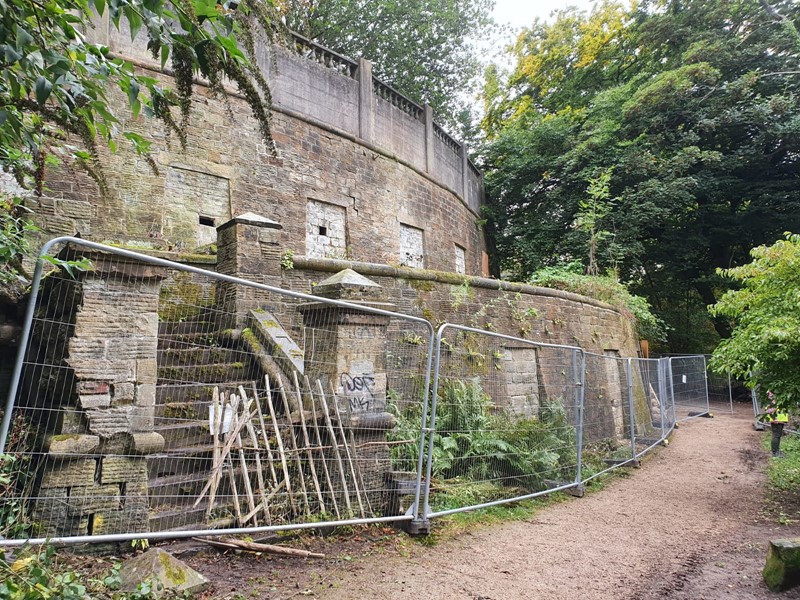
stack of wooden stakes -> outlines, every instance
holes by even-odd
[[[237,393],[225,394],[214,388],[208,425],[213,440],[212,463],[209,479],[195,501],[195,508],[207,497],[206,517],[209,522],[215,508],[232,508],[239,526],[281,523],[302,515],[309,516],[314,512],[335,516],[336,520],[375,516],[366,491],[356,452],[357,448],[352,428],[345,429],[335,392],[327,398],[320,382],[316,381],[317,399],[312,391],[308,378],[304,378],[305,389],[301,390],[296,374],[293,391],[287,392],[282,380],[278,381],[275,397],[280,399],[284,412],[279,413],[273,401],[273,389],[267,376],[264,381],[265,387],[261,397],[254,381],[250,392],[240,385]],[[224,503],[220,500],[225,478],[227,482]]]

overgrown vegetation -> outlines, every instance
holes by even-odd
[[[133,591],[120,591],[121,581],[119,573],[122,563],[58,553],[52,545],[24,548],[15,554],[0,552],[0,600],[164,600],[193,597],[191,595],[165,590],[160,584],[147,580],[140,582]]]
[[[585,275],[583,264],[578,260],[563,266],[544,267],[533,273],[529,280],[531,284],[563,290],[591,297],[609,304],[633,319],[636,325],[637,334],[640,338],[658,342],[666,340],[667,328],[663,320],[653,314],[649,303],[645,298],[632,294],[624,284],[614,275]]]
[[[515,488],[526,493],[546,488],[545,480],[569,480],[574,477],[576,458],[575,430],[560,402],[552,401],[540,407],[537,415],[532,417],[516,417],[497,409],[482,388],[478,379],[474,378],[468,382],[447,379],[442,381],[437,406],[436,431],[434,437],[432,483],[434,504],[439,508],[470,505],[509,496],[508,488]],[[417,404],[403,411],[394,410],[399,424],[391,439],[419,439],[421,412]],[[414,443],[392,447],[392,459],[399,465],[415,465],[418,457],[418,447]]]
[[[784,436],[781,445],[782,457],[769,459],[767,470],[767,517],[783,524],[800,521],[800,435],[790,433]],[[762,447],[766,450],[770,449],[771,436],[769,432],[762,437]]]

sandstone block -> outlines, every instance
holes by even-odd
[[[121,581],[120,590],[125,591],[133,591],[143,580],[150,579],[160,583],[167,590],[193,594],[200,593],[208,587],[209,582],[206,578],[160,548],[153,548],[140,555],[127,559],[118,573]]]
[[[113,400],[115,403],[122,402],[133,401],[135,393],[135,385],[131,382],[121,382],[113,384]]]
[[[77,459],[69,460],[48,458],[45,463],[40,485],[40,490],[63,488],[67,488],[76,485],[82,485],[86,486],[90,485],[94,482],[97,463],[95,459]]]
[[[108,485],[73,486],[70,490],[67,506],[68,514],[73,515],[85,515],[105,511],[112,511],[120,509],[120,487],[116,484]]]
[[[155,405],[156,397],[156,388],[155,384],[149,383],[136,385],[135,400],[135,404],[139,406],[152,407]]]
[[[765,566],[762,573],[765,582],[772,591],[780,591],[789,589],[800,584],[800,538],[770,540]]]
[[[153,454],[159,452],[163,449],[165,441],[161,434],[154,432],[132,433],[131,453],[143,455]]]
[[[61,434],[49,436],[46,440],[45,446],[50,456],[54,457],[68,455],[83,455],[95,453],[99,446],[99,437],[94,435],[76,434]]]
[[[131,481],[147,481],[147,467],[145,458],[130,458],[122,456],[106,456],[101,460],[100,479],[101,484],[121,483]]]
[[[104,394],[79,394],[78,398],[79,400],[79,404],[83,409],[104,408],[109,407],[111,403],[111,396],[108,392]]]

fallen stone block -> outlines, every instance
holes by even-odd
[[[141,582],[148,580],[162,585],[164,589],[195,594],[201,592],[207,588],[209,584],[208,579],[168,553],[158,548],[153,548],[140,555],[129,559],[122,565],[119,574],[121,591],[134,591]]]
[[[765,582],[770,589],[774,591],[787,590],[800,584],[800,538],[770,540],[765,566],[762,573]]]

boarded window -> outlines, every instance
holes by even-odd
[[[423,230],[404,224],[400,224],[400,265],[416,268],[424,268],[424,241]]]
[[[466,252],[464,248],[456,244],[454,245],[455,251],[455,273],[466,274]]]
[[[307,205],[306,240],[306,255],[310,257],[323,258],[336,258],[341,259],[346,258],[347,253],[346,232],[346,211],[344,207],[315,200],[308,200]]]

